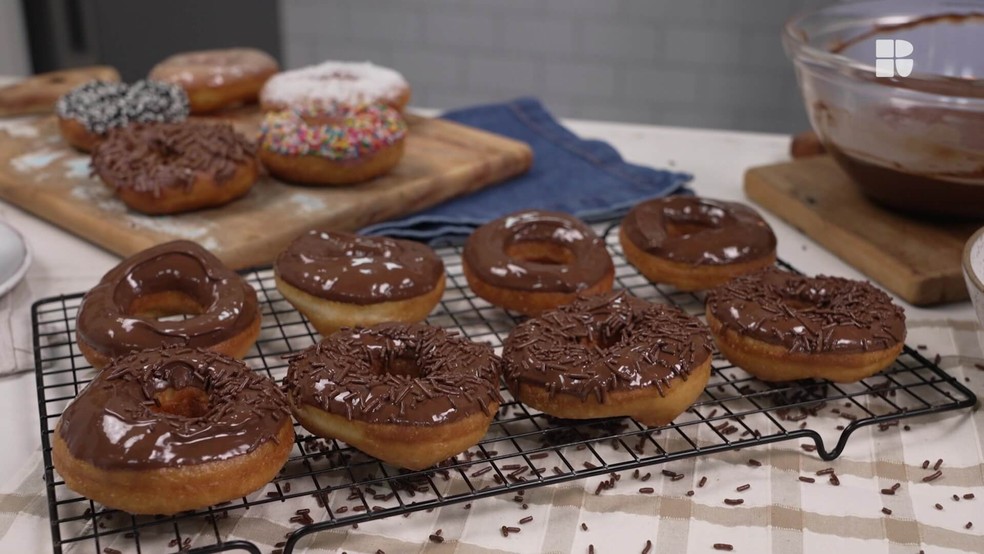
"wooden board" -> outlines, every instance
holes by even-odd
[[[182,238],[197,241],[235,269],[269,263],[294,237],[312,226],[320,225],[339,230],[355,230],[380,221],[396,218],[493,184],[526,171],[532,162],[532,152],[526,144],[448,121],[408,115],[409,131],[404,158],[390,174],[361,185],[329,188],[290,185],[268,177],[262,178],[246,197],[219,208],[171,216],[147,216],[128,210],[99,179],[89,176],[89,157],[75,152],[61,140],[53,117],[0,122],[0,197],[113,252],[127,256],[161,242]],[[258,114],[247,112],[237,114],[233,123],[250,137],[257,133]]]
[[[794,226],[884,287],[914,305],[931,305],[968,299],[968,295],[961,272],[961,255],[965,243],[982,222],[951,223],[913,218],[889,211],[867,200],[836,163],[829,156],[818,156],[795,161],[750,169],[745,173],[745,191],[748,197]]]

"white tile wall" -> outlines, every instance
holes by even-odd
[[[827,3],[821,0],[334,0],[281,0],[285,63],[293,68],[327,59],[369,60],[401,70],[413,84],[413,104],[426,107],[451,108],[527,95],[539,96],[557,115],[583,118],[762,131],[795,132],[807,127],[790,63],[785,58],[779,37],[781,25],[791,14]]]

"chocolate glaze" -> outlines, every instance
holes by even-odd
[[[114,188],[126,188],[159,196],[164,188],[190,187],[197,177],[204,174],[219,183],[229,180],[241,166],[258,164],[254,145],[229,125],[198,122],[186,122],[181,124],[164,123],[149,125],[134,125],[110,131],[106,138],[93,152],[91,163],[93,173]]]
[[[711,355],[711,340],[706,327],[698,320],[669,305],[651,303],[633,296],[624,291],[612,291],[600,295],[579,297],[575,302],[518,324],[505,342],[503,352],[503,371],[508,386],[515,392],[521,383],[546,388],[549,394],[569,394],[584,400],[593,394],[601,403],[608,402],[608,393],[654,387],[663,396],[674,378],[687,379],[693,368],[705,362]]]
[[[319,298],[363,305],[416,297],[433,290],[444,277],[444,266],[442,261],[429,247],[417,242],[379,237],[366,237],[323,229],[312,229],[298,237],[277,258],[275,268],[277,275],[287,283]]]
[[[459,420],[477,413],[492,415],[501,401],[498,390],[500,361],[489,346],[451,335],[443,329],[422,324],[385,323],[362,329],[343,329],[291,358],[284,387],[294,406],[308,405],[346,418],[365,422],[421,426],[438,425]]]
[[[772,268],[740,277],[711,291],[707,297],[707,311],[722,323],[725,329],[732,329],[741,335],[786,348],[791,352],[820,353],[853,353],[887,349],[903,342],[906,334],[904,310],[893,303],[887,294],[867,282],[827,276],[808,277]]]
[[[244,363],[218,353],[181,347],[167,347],[137,352],[117,359],[96,377],[65,410],[58,425],[57,432],[73,456],[100,468],[136,470],[195,465],[233,458],[250,452],[268,441],[275,440],[289,415],[285,396],[273,381],[249,369]],[[207,406],[199,416],[187,416],[165,412],[160,409],[160,394],[167,389],[178,391],[189,387],[202,390],[209,400]]]
[[[124,260],[105,275],[97,286],[86,293],[79,308],[76,326],[79,338],[103,354],[114,357],[138,350],[172,344],[207,348],[239,334],[251,326],[259,314],[255,290],[236,273],[226,267],[212,254],[192,241],[174,241],[150,248]],[[130,307],[139,297],[173,290],[183,293],[202,306],[203,313],[183,321],[160,321],[131,314]]]
[[[564,213],[538,210],[529,210],[514,213],[482,225],[469,236],[463,251],[463,259],[482,281],[498,287],[541,292],[576,292],[589,288],[613,270],[613,264],[602,239],[597,236],[592,229],[576,218]],[[526,260],[511,256],[507,252],[510,246],[521,242],[552,243],[566,248],[574,259],[569,263],[544,263],[534,260]]]
[[[646,201],[635,206],[622,221],[622,229],[634,245],[648,253],[679,263],[699,265],[721,265],[755,260],[775,253],[776,239],[771,229],[756,211],[742,204],[695,197],[676,196]]]

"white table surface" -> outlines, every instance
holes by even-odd
[[[569,120],[564,122],[575,132],[586,138],[597,138],[611,143],[630,162],[691,172],[695,177],[691,185],[699,195],[746,202],[742,189],[743,173],[747,168],[786,160],[789,141],[787,136]],[[96,283],[103,274],[119,261],[118,257],[0,200],[0,218],[17,228],[26,238],[34,254],[34,262],[27,275],[33,299],[63,293],[77,292],[78,285],[67,291],[64,284],[70,276],[72,283],[87,282],[83,290]],[[24,465],[29,455],[39,447],[39,427],[34,373],[29,372],[0,378],[0,421],[4,421],[3,446],[0,450],[0,476],[9,476]],[[859,278],[863,276],[786,223],[768,213],[763,213],[778,237],[778,255],[801,271]],[[968,301],[930,309],[915,308],[900,301],[911,318],[946,320],[975,326],[974,313]],[[917,329],[910,333],[908,342],[915,344],[922,340]],[[0,552],[10,552],[14,546],[0,538]],[[30,551],[51,551],[48,544],[31,545]],[[13,324],[31,325],[27,319]],[[9,352],[0,352],[0,357],[11,356]]]

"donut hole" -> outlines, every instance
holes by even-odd
[[[157,293],[147,294],[134,298],[126,310],[127,315],[138,318],[170,321],[183,320],[204,313],[205,309],[200,301],[187,293],[180,291],[163,291]]]
[[[205,391],[196,387],[190,386],[179,389],[169,388],[157,393],[154,397],[156,404],[156,411],[188,418],[197,418],[205,415],[209,408],[209,397]]]
[[[386,363],[379,364],[375,369],[375,373],[382,374],[402,375],[414,378],[422,377],[424,373],[417,358],[408,354],[400,355],[394,357]]]
[[[710,221],[684,220],[677,221],[669,220],[665,224],[667,235],[672,238],[676,238],[696,234],[717,228],[717,225]]]
[[[509,257],[525,262],[549,265],[571,265],[575,260],[575,256],[571,249],[564,245],[556,242],[540,241],[523,241],[510,244],[506,247],[505,252]]]

